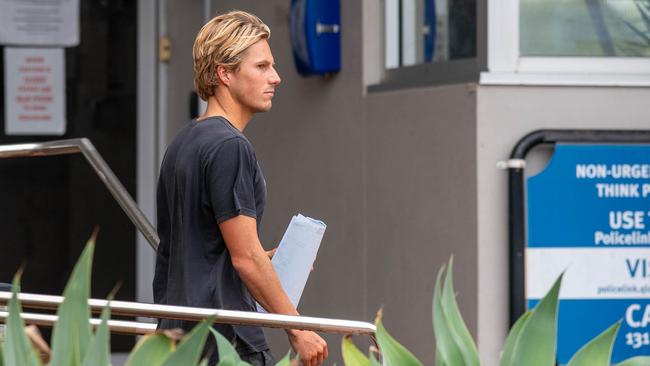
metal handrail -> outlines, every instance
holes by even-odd
[[[98,299],[89,299],[88,303],[92,311],[99,312],[108,305],[112,314],[126,316],[175,319],[193,321],[200,321],[211,316],[215,316],[215,323],[237,325],[248,325],[288,329],[297,329],[345,334],[373,335],[376,330],[375,324],[365,322],[304,316],[296,316],[276,314],[191,307],[153,304],[121,301],[110,301]],[[55,310],[63,301],[63,297],[59,296],[19,293],[18,298],[24,308]],[[0,291],[0,304],[6,304],[11,298],[11,292]]]
[[[157,325],[154,323],[136,322],[119,320],[108,320],[108,326],[111,332],[113,333],[129,335],[144,335],[152,333],[156,331]],[[27,324],[53,327],[58,319],[58,316],[49,314],[33,313],[27,313],[23,312],[20,315],[24,322]],[[9,313],[5,311],[0,311],[0,323],[6,323],[9,316]],[[97,327],[101,323],[101,319],[92,318],[88,320],[93,327]]]
[[[112,314],[137,317],[162,318],[196,321],[200,321],[210,316],[215,316],[215,323],[238,325],[246,325],[290,329],[297,329],[346,334],[363,334],[373,337],[377,328],[371,323],[336,319],[215,309],[165,305],[119,301],[111,301],[109,305]],[[7,145],[0,145],[0,159],[7,158],[47,156],[82,153],[124,211],[155,251],[160,241],[156,230],[143,213],[90,141],[85,138],[79,138],[36,143],[30,143]],[[37,294],[19,293],[18,297],[24,308],[55,310],[63,301],[63,297]],[[155,331],[155,324],[112,320],[111,331],[133,334],[143,334]],[[52,326],[56,320],[56,315],[21,313],[22,317],[31,324]],[[92,311],[99,312],[109,303],[105,300],[89,299],[88,303]],[[0,304],[6,304],[11,298],[11,292],[0,291]],[[6,321],[6,313],[0,311],[0,322]],[[98,319],[90,320],[97,323]]]
[[[7,158],[26,157],[49,156],[71,154],[79,153],[83,154],[94,170],[127,215],[136,226],[154,250],[156,250],[160,241],[156,230],[139,208],[133,199],[95,148],[93,144],[87,138],[78,138],[74,139],[60,140],[37,143],[30,143],[7,145],[0,145],[0,159]]]

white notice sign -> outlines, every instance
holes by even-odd
[[[4,47],[5,79],[5,134],[10,135],[61,135],[65,133],[65,91],[64,50],[60,48],[16,48]]]
[[[79,0],[48,0],[44,1],[24,0],[0,0],[0,44],[13,45],[68,46],[75,46],[79,44]]]

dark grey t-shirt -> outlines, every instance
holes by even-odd
[[[218,224],[237,215],[244,215],[256,218],[259,229],[266,198],[265,182],[252,146],[245,136],[222,117],[211,117],[198,122],[194,120],[180,131],[168,147],[161,168],[157,192],[157,213],[160,244],[157,253],[156,268],[153,283],[154,299],[157,304],[179,305],[233,310],[256,311],[255,302],[234,268]],[[214,325],[217,330],[236,344],[237,349],[241,354],[268,349],[263,332],[259,327],[242,326]],[[188,330],[195,324],[174,320],[161,320],[160,327],[168,329],[179,327]]]

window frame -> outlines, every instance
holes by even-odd
[[[487,71],[481,73],[480,80],[480,85],[562,85],[585,86],[636,86],[641,87],[650,86],[650,57],[539,57],[521,56],[519,46],[519,10],[520,0],[488,1],[488,35],[487,40],[488,50]]]
[[[482,71],[487,70],[487,6],[485,0],[476,0],[476,56],[471,58],[448,60],[387,69],[385,63],[385,59],[380,60],[382,72],[380,81],[366,86],[366,91],[370,93],[424,87],[433,87],[443,85],[466,83],[471,82],[478,83]],[[381,19],[381,46],[385,47],[385,20]],[[384,1],[374,3],[381,7],[383,15]],[[385,49],[380,54],[385,58]]]

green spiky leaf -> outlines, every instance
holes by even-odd
[[[473,339],[463,319],[457,304],[455,293],[453,286],[453,255],[449,260],[448,271],[447,269],[441,301],[442,307],[449,326],[449,330],[462,356],[464,361],[463,365],[468,366],[479,366],[479,360],[478,351]]]
[[[650,356],[636,356],[638,357],[633,357],[615,365],[616,366],[650,366]]]
[[[442,295],[441,282],[442,276],[445,271],[445,265],[438,272],[434,289],[433,306],[432,310],[433,316],[433,325],[436,345],[436,349],[438,354],[437,359],[440,365],[464,365],[464,360],[462,352],[455,340],[447,315],[445,313],[442,301]]]
[[[434,363],[435,366],[446,366],[446,365],[438,349],[438,347],[436,347]]]
[[[226,357],[222,359],[220,358],[218,364],[217,362],[217,366],[237,366],[238,364],[238,362],[232,357]]]
[[[124,366],[138,366],[142,365],[159,366],[163,364],[164,360],[168,358],[175,348],[174,341],[166,335],[162,333],[156,333],[147,335],[141,338],[129,355]]]
[[[108,304],[103,310],[101,317],[101,322],[89,346],[89,348],[84,358],[83,366],[111,366],[110,348],[110,334],[108,325],[108,321],[110,317],[110,308]]]
[[[550,290],[537,305],[529,318],[522,327],[519,339],[516,343],[513,351],[511,365],[544,366],[555,366],[556,357],[558,300],[563,274],[558,277]]]
[[[380,366],[380,365],[379,361],[375,358],[375,356],[371,354],[370,357],[370,362],[371,366]]]
[[[5,342],[3,346],[3,353],[4,364],[9,365],[33,366],[42,365],[27,336],[24,331],[25,325],[20,316],[21,310],[20,302],[17,297],[17,293],[20,292],[20,273],[15,275],[12,284],[12,297],[9,303],[9,315],[6,323],[5,336]]]
[[[517,320],[511,329],[508,335],[505,343],[501,360],[500,366],[512,366],[512,361],[513,351],[516,345],[519,340],[519,337],[524,326],[530,317],[533,311],[528,310]]]
[[[250,364],[242,360],[234,347],[226,338],[213,328],[211,326],[209,329],[215,338],[219,355],[219,361],[218,366],[250,366]]]
[[[94,248],[95,234],[93,234],[77,262],[70,277],[63,293],[64,299],[57,312],[58,320],[53,328],[52,343],[52,354],[50,366],[75,366],[80,365],[87,351],[92,334],[89,322],[90,312],[88,305],[88,300],[90,292],[90,280]]]
[[[384,366],[411,366],[416,365],[420,366],[422,365],[418,359],[409,351],[391,336],[384,327],[381,321],[381,310],[376,321],[376,336],[382,356]]]
[[[618,321],[595,338],[583,346],[571,359],[568,364],[568,366],[610,366],[611,355],[615,339],[622,322]]]
[[[350,336],[345,336],[342,340],[342,355],[345,366],[370,366],[370,361],[355,345],[352,341]]]
[[[276,366],[290,366],[291,360],[291,350],[289,350],[285,356],[277,363],[276,362]]]
[[[191,365],[195,365],[198,363],[208,335],[209,329],[214,322],[214,315],[204,320],[194,327],[190,333],[180,342],[175,352],[174,352],[167,358],[163,364],[163,366]]]

